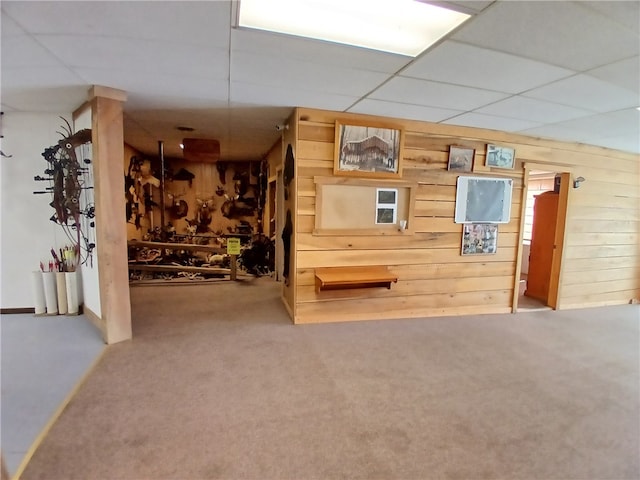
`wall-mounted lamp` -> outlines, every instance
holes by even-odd
[[[573,182],[573,188],[577,188],[576,189],[580,187],[581,183],[585,181],[585,178],[581,176],[576,178],[575,178]]]

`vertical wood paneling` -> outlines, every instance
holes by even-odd
[[[568,210],[563,261],[563,275],[567,284],[560,284],[559,308],[627,303],[632,298],[640,297],[640,256],[639,159],[636,155],[583,145],[548,141],[494,131],[408,121],[402,122],[405,140],[402,179],[417,183],[413,235],[388,237],[353,235],[326,237],[314,235],[316,193],[313,177],[332,176],[335,120],[381,122],[385,118],[298,108],[297,138],[296,276],[295,322],[299,323],[396,318],[473,313],[499,313],[511,311],[519,266],[517,260],[523,225],[524,162],[562,165],[575,176],[584,176],[587,180],[580,188],[572,191]],[[473,175],[513,178],[514,186],[510,223],[499,226],[498,251],[495,255],[465,256],[460,255],[462,226],[453,222],[457,173],[447,171],[449,145],[463,145],[476,150]],[[400,277],[390,290],[364,289],[316,293],[313,287],[313,268],[324,266],[386,265]],[[515,147],[517,162],[513,171],[484,167],[484,154],[487,142]],[[598,271],[610,270],[599,280]]]

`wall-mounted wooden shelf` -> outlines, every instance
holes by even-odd
[[[316,292],[328,290],[381,287],[391,288],[391,283],[395,283],[398,279],[397,275],[390,272],[386,266],[359,266],[355,267],[328,267],[315,269],[315,278]]]

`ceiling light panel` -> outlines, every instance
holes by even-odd
[[[469,15],[413,0],[321,0],[241,0],[239,7],[238,26],[258,29],[340,43],[403,55],[416,56],[445,35],[468,19]]]

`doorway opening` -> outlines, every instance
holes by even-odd
[[[525,167],[525,185],[526,197],[522,207],[522,233],[521,237],[517,295],[514,299],[514,311],[557,309],[560,279],[560,269],[562,262],[562,250],[564,242],[564,229],[566,218],[566,209],[570,178],[570,173],[558,168]]]

